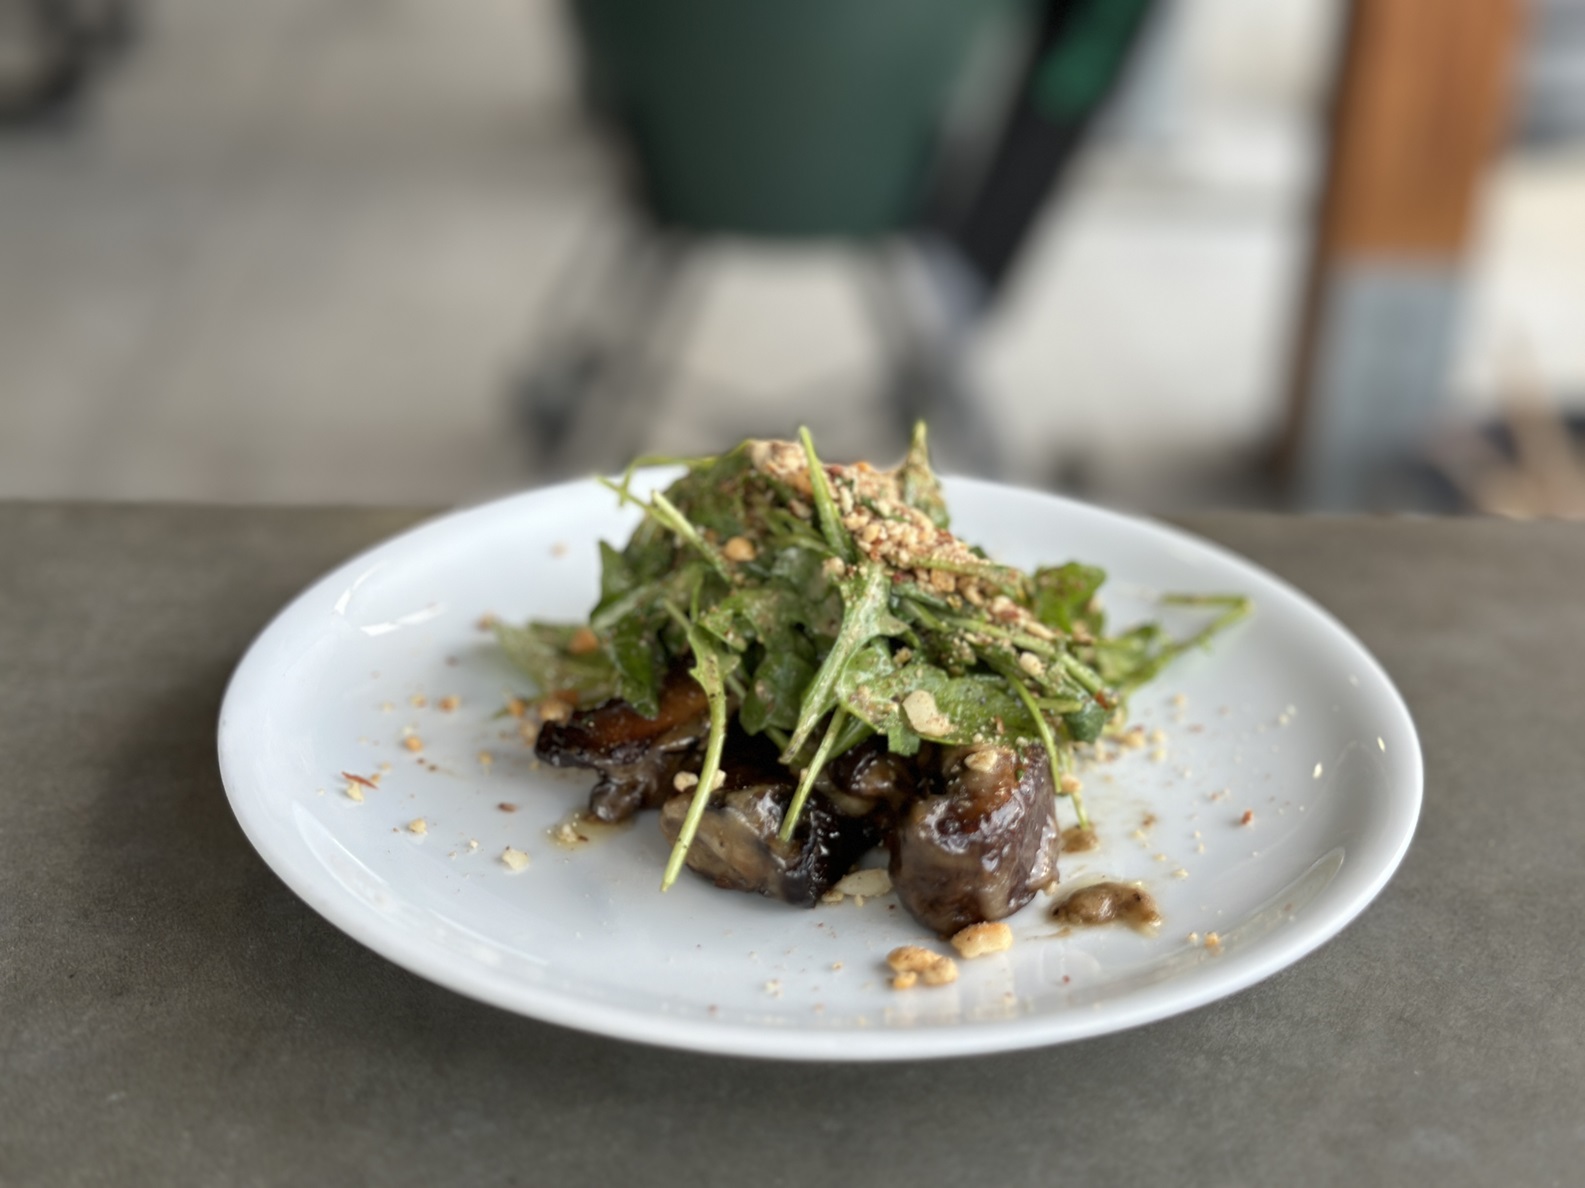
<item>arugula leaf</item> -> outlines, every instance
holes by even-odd
[[[645,717],[654,717],[659,711],[659,696],[665,665],[660,645],[659,624],[650,616],[631,614],[616,624],[604,643],[604,653],[610,660],[616,676],[618,696],[630,703],[639,714]]]
[[[1048,627],[1070,634],[1078,623],[1093,636],[1100,636],[1104,626],[1104,618],[1100,611],[1092,608],[1092,601],[1106,579],[1106,572],[1098,567],[1070,561],[1066,565],[1038,569],[1033,576],[1034,591],[1033,610],[1037,619]]]
[[[903,636],[909,634],[909,627],[890,612],[891,581],[889,573],[881,564],[865,562],[849,569],[837,582],[844,608],[842,623],[835,640],[805,694],[792,738],[784,753],[784,761],[789,760],[803,745],[817,724],[836,705],[836,684],[847,664],[865,643],[879,635]]]
[[[950,526],[950,518],[940,486],[929,459],[926,424],[921,420],[915,425],[909,450],[899,470],[901,496],[904,503],[923,512],[937,528],[946,529]]]
[[[574,636],[588,629],[575,625],[533,623],[517,626],[497,622],[493,628],[496,639],[509,660],[528,676],[541,694],[566,691],[576,694],[580,702],[587,703],[605,700],[617,693],[617,674],[608,656],[599,648],[576,655],[568,650]]]
[[[733,652],[722,648],[705,632],[697,628],[669,603],[667,609],[673,619],[686,631],[693,654],[691,673],[706,693],[709,710],[710,727],[703,762],[694,794],[665,869],[661,888],[664,892],[674,883],[683,865],[705,809],[714,790],[726,731],[727,707],[726,681],[736,669],[739,657]]]
[[[817,668],[794,642],[798,637],[791,631],[767,641],[764,658],[755,670],[746,690],[740,712],[740,722],[750,734],[759,734],[768,727],[788,731],[796,727],[801,703]]]
[[[999,674],[981,673],[955,677],[929,662],[915,658],[898,668],[881,647],[872,646],[861,652],[847,668],[841,683],[842,706],[887,737],[891,750],[903,754],[915,754],[922,738],[957,745],[1000,738],[1033,737],[1037,730],[1030,712]],[[917,691],[929,692],[946,729],[927,735],[920,733],[902,707],[903,699]]]

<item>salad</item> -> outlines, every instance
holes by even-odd
[[[879,845],[889,850],[889,882],[918,921],[944,934],[1007,916],[1056,882],[1066,816],[1072,834],[1089,830],[1074,748],[1126,728],[1128,695],[1250,611],[1239,595],[1168,595],[1165,603],[1203,608],[1209,617],[1199,632],[1174,639],[1155,622],[1110,629],[1098,598],[1106,573],[1076,559],[1023,573],[954,535],[920,424],[905,458],[893,469],[824,463],[807,429],[794,441],[750,440],[718,456],[682,461],[686,472],[662,491],[639,497],[632,488],[637,467],[676,459],[641,458],[618,480],[600,480],[645,517],[622,547],[601,541],[601,591],[586,623],[496,624],[500,646],[536,685],[540,696],[536,752],[549,763],[597,770],[588,813],[610,823],[653,809],[673,846],[660,885],[670,888],[685,866],[723,887],[757,892],[803,906],[814,905]]]

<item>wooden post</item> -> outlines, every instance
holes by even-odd
[[[1305,500],[1317,506],[1357,506],[1370,502],[1381,474],[1414,449],[1443,393],[1459,306],[1462,264],[1472,231],[1480,182],[1506,127],[1512,67],[1521,29],[1521,0],[1352,0],[1345,33],[1330,124],[1329,156],[1299,319],[1287,419],[1279,458]]]

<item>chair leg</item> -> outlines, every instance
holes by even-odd
[[[697,299],[696,269],[688,267],[689,241],[684,237],[644,229],[627,235],[603,265],[578,254],[551,292],[555,304],[546,316],[550,324],[537,364],[518,387],[516,396],[539,469],[548,477],[622,466],[646,444]]]
[[[989,476],[1001,474],[1002,460],[998,438],[966,373],[966,346],[970,325],[968,318],[954,312],[953,304],[935,289],[919,248],[903,241],[868,252],[859,262],[859,284],[884,352],[888,375],[885,399],[901,433],[906,434],[917,419],[930,423],[932,449],[948,468]]]

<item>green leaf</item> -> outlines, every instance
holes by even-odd
[[[576,655],[568,651],[573,636],[585,628],[574,625],[531,622],[521,626],[495,623],[494,633],[507,658],[528,676],[542,695],[565,690],[576,693],[581,703],[608,699],[617,692],[617,674],[609,658],[600,648]]]
[[[633,614],[621,620],[611,632],[604,645],[605,653],[609,658],[616,673],[618,696],[629,702],[639,714],[645,717],[654,717],[659,711],[659,695],[666,662],[660,647],[659,624],[650,617]]]
[[[900,754],[915,754],[922,737],[959,746],[980,739],[1032,737],[1037,729],[1028,709],[1003,677],[987,672],[955,677],[929,662],[916,658],[897,668],[882,648],[873,645],[863,650],[846,669],[841,683],[843,707],[887,737],[890,748]],[[901,706],[905,697],[917,691],[928,692],[949,729],[922,736]]]
[[[1081,709],[1062,715],[1062,720],[1070,739],[1077,742],[1091,742],[1100,736],[1110,716],[1108,711],[1094,700],[1088,700]]]
[[[950,524],[950,518],[940,486],[929,459],[926,424],[921,421],[916,423],[908,453],[898,472],[902,500],[907,505],[925,513],[935,526],[945,530]]]
[[[866,562],[850,568],[837,582],[843,605],[843,620],[835,640],[805,694],[792,739],[784,754],[790,756],[799,750],[819,722],[836,705],[836,684],[847,664],[867,642],[879,635],[908,636],[911,629],[890,612],[891,579],[885,567],[872,562]]]
[[[750,734],[759,734],[768,727],[789,731],[796,728],[800,706],[816,670],[815,664],[791,644],[791,632],[779,644],[773,640],[748,685],[740,712],[740,722]]]
[[[1073,561],[1061,566],[1038,569],[1034,575],[1034,600],[1032,608],[1037,618],[1047,626],[1070,634],[1076,624],[1081,624],[1093,636],[1100,636],[1105,622],[1100,611],[1091,609],[1093,599],[1106,579],[1105,570]]]
[[[1163,634],[1159,626],[1148,622],[1120,635],[1098,639],[1093,643],[1094,668],[1108,685],[1123,686],[1130,684],[1136,674],[1151,670],[1164,645]]]

